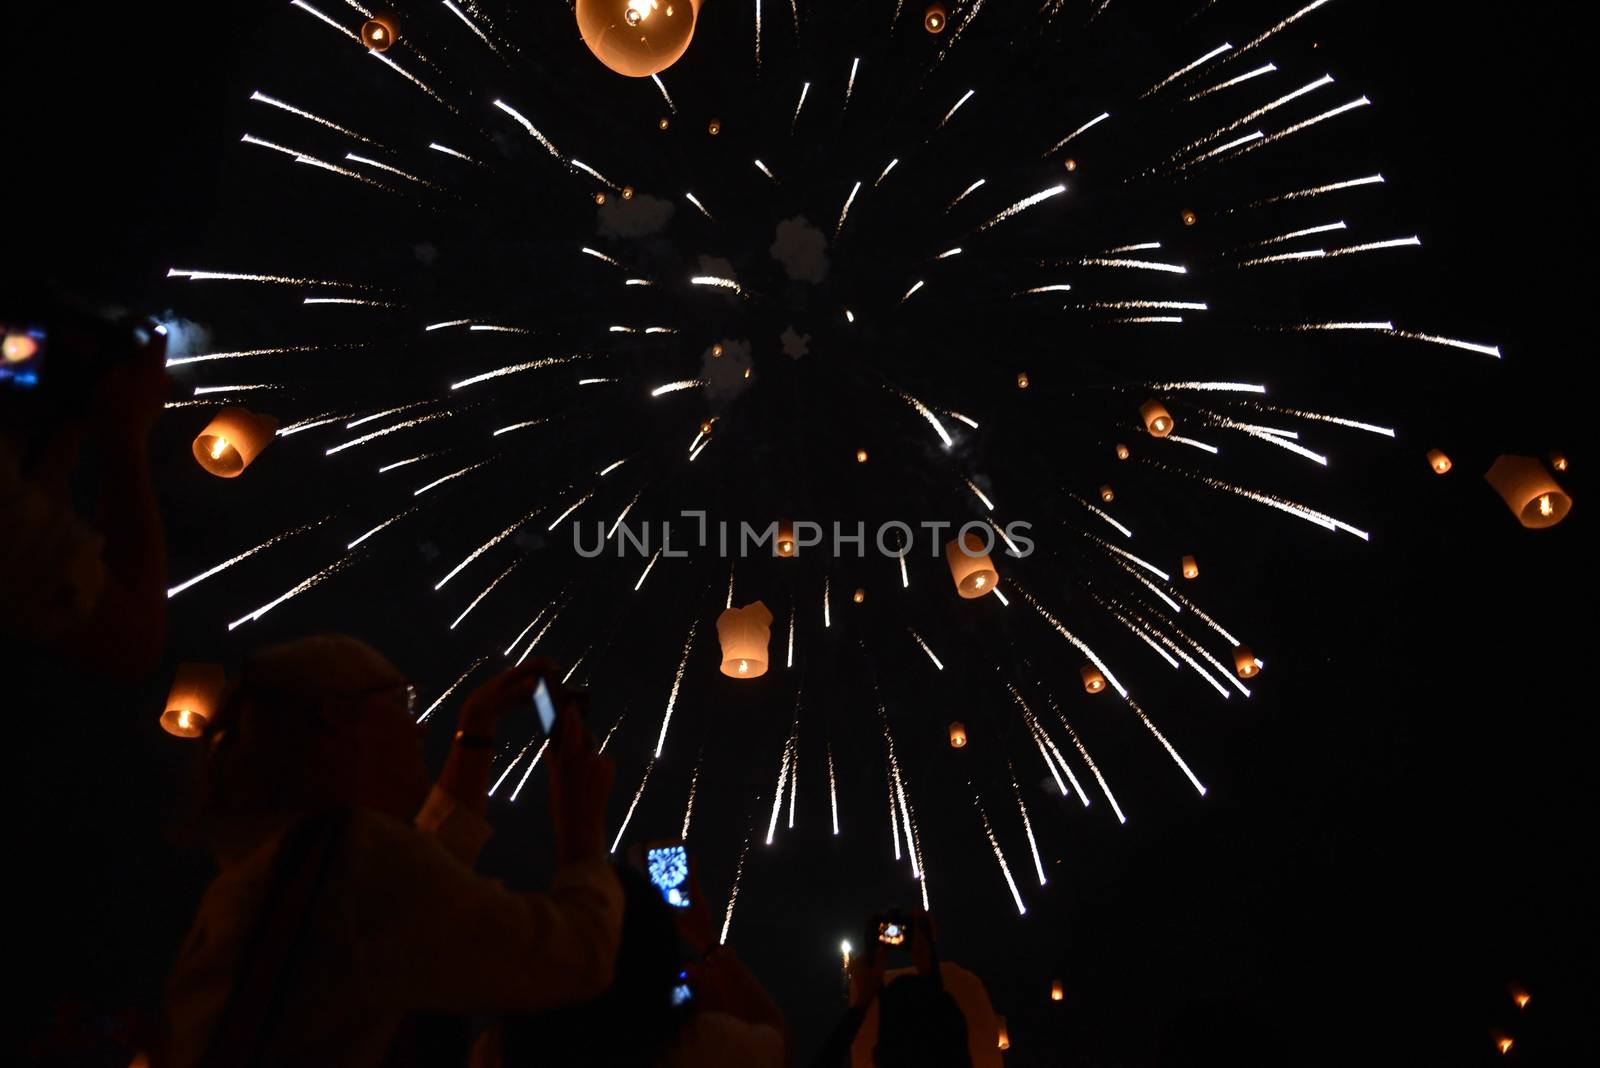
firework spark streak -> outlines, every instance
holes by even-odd
[[[976,232],[984,232],[1001,222],[1065,192],[1067,187],[1063,184],[1059,184],[1018,201],[1002,211],[978,227]]]
[[[515,802],[526,784],[532,773],[549,747],[550,740],[546,738],[525,771],[516,788],[510,798],[510,802]]]
[[[425,723],[435,710],[456,691],[477,668],[483,663],[486,658],[480,657],[472,662],[462,674],[434,700],[418,718],[417,724]]]
[[[937,669],[943,671],[945,667],[918,632],[912,628],[908,628],[910,633]]]
[[[939,123],[937,129],[942,129],[961,108],[967,102],[975,95],[975,89],[969,89],[950,109],[944,116]]]
[[[322,569],[271,601],[250,613],[228,624],[227,630],[231,632],[244,623],[257,621],[273,609],[304,592],[318,585],[333,575],[341,571],[351,563],[351,557],[347,555],[330,565]]]
[[[251,93],[250,101],[264,103],[318,124],[354,139],[370,145],[378,145],[374,141],[354,131],[315,114],[298,108],[258,91]]]
[[[837,783],[833,756],[830,743],[827,748],[827,754],[829,781],[830,808],[832,820],[832,834],[837,837],[840,833],[837,797]]]
[[[255,555],[272,546],[301,533],[311,530],[327,521],[328,516],[322,520],[295,528],[276,535],[257,545],[210,568],[203,572],[168,589],[167,594],[168,599],[216,575],[238,563]]]
[[[692,622],[685,643],[682,656],[669,694],[654,756],[659,758],[664,747],[670,722],[679,693],[694,641],[697,623]]]
[[[547,357],[494,369],[451,384],[450,389],[453,391],[486,381],[531,370],[568,363],[579,357],[573,356],[561,356],[559,357]]]
[[[861,187],[862,183],[859,179],[855,183],[845,201],[834,233],[837,239],[842,230],[852,204]]]
[[[769,846],[773,844],[778,820],[784,797],[784,791],[790,772],[793,751],[791,735],[785,746],[776,784],[765,844]]]
[[[1164,79],[1141,94],[1141,99],[1149,97],[1168,85],[1213,59],[1232,49],[1232,45],[1226,42],[1169,75]]]
[[[1063,138],[1042,155],[1047,157],[1062,148],[1077,137],[1110,117],[1109,112],[1103,112],[1076,129]]]
[[[988,816],[981,802],[975,794],[974,803],[980,815],[985,834],[1016,905],[1019,915],[1025,915],[1027,910],[1013,877],[998,840],[994,832]]]
[[[1269,63],[1244,74],[1236,76],[1198,92],[1186,98],[1186,102],[1193,102],[1220,90],[1232,87],[1259,76],[1275,72],[1278,69],[1275,64]]]
[[[1040,887],[1047,885],[1047,880],[1041,857],[1033,831],[1027,808],[1014,772],[1008,761],[1008,766],[1014,798],[1017,804],[1036,870]]]
[[[488,791],[487,796],[493,797],[510,773],[533,745],[536,738],[527,743],[515,756]]]
[[[744,870],[749,851],[750,837],[747,833],[742,847],[726,909],[724,921],[719,938],[719,944],[726,944],[730,931],[735,908],[738,898]]]
[[[986,183],[986,179],[982,178],[976,180],[960,193],[946,208],[947,212],[953,209],[969,196]]]
[[[685,812],[680,832],[680,839],[687,841],[689,834],[701,769],[701,763],[697,760],[692,776],[686,803]]]
[[[531,136],[555,158],[563,163],[567,162],[557,148],[522,114],[516,109],[501,100],[497,99],[493,101],[493,106],[501,110],[524,128],[527,133]]]
[[[1085,643],[1070,631],[1026,590],[1021,590],[1024,597],[1051,626],[1089,659],[1121,696],[1126,697],[1128,692],[1117,679],[1106,663]],[[1102,546],[1129,558],[1137,560],[1132,555],[1100,541]],[[1166,574],[1142,561],[1137,561],[1166,579]]]
[[[614,854],[617,850],[648,783],[655,764],[655,758],[653,757],[648,761],[638,787],[610,848],[610,852]]]

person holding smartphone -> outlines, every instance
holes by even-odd
[[[554,663],[543,661],[496,675],[467,699],[439,782],[429,785],[410,683],[378,652],[351,638],[328,636],[296,641],[253,656],[203,737],[198,820],[222,868],[207,890],[168,984],[168,1041],[152,1061],[177,1068],[253,1065],[447,1063],[408,1021],[435,1014],[459,1018],[539,1011],[589,1000],[611,984],[622,919],[622,894],[607,855],[602,823],[613,774],[580,719],[579,702],[558,693],[548,761],[558,869],[547,893],[517,893],[471,870],[471,861],[489,833],[483,814],[489,762],[501,717],[528,702],[539,681],[560,678]],[[452,1056],[465,1057],[464,1027]]]

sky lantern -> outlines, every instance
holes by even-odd
[[[712,118],[708,123],[707,131],[710,136],[718,136],[721,131],[721,124],[719,119]]]
[[[1571,499],[1546,471],[1543,464],[1534,457],[1501,455],[1483,476],[1499,494],[1523,526],[1536,529],[1554,526],[1565,518],[1571,506]]]
[[[852,595],[853,603],[860,604],[864,603],[865,595],[864,588],[857,588]]]
[[[1031,383],[1029,376],[1026,372],[1019,372],[1016,376],[1016,384],[1018,388],[1024,390],[1029,388]]]
[[[687,49],[693,36],[700,0],[577,0],[575,7],[579,30],[585,44],[604,65],[616,73],[629,77],[642,78],[658,73],[675,63]]]
[[[1118,443],[1115,447],[1115,452],[1116,458],[1120,461],[1124,461],[1128,459],[1130,455],[1130,451],[1125,444]]]
[[[183,738],[194,738],[200,736],[215,713],[227,683],[225,671],[221,665],[208,663],[184,663],[179,666],[160,721],[162,728],[170,734]]]
[[[1248,646],[1240,645],[1234,649],[1234,659],[1236,671],[1240,678],[1250,678],[1258,674],[1261,666]]]
[[[272,440],[277,430],[277,420],[273,417],[251,412],[241,407],[229,406],[221,409],[193,442],[193,455],[203,468],[217,477],[230,478],[237,477]]]
[[[968,599],[981,597],[991,592],[996,586],[998,578],[982,539],[969,531],[959,540],[953,539],[945,545],[945,554],[953,580],[961,597]]]
[[[967,735],[963,723],[954,720],[949,726],[949,743],[952,748],[959,749],[964,748],[967,744]]]
[[[1147,432],[1154,437],[1164,437],[1171,433],[1174,423],[1168,410],[1158,400],[1152,399],[1147,401],[1140,407],[1139,414]]]
[[[1006,1019],[1004,1016],[997,1016],[997,1048],[1003,1051],[1010,1049],[1010,1041]]]
[[[1184,209],[1181,214],[1181,220],[1186,227],[1195,225],[1198,220],[1197,214],[1192,210]]]
[[[939,3],[935,3],[928,6],[924,14],[924,28],[928,33],[936,35],[941,34],[946,29],[948,22],[948,17],[945,7]]]
[[[398,38],[397,29],[393,19],[383,15],[376,15],[364,22],[360,29],[360,36],[363,44],[373,51],[381,53],[389,51]]]
[[[721,668],[723,674],[740,679],[754,679],[764,674],[768,667],[768,648],[770,641],[770,625],[774,616],[762,601],[756,601],[742,608],[728,608],[717,617],[717,630],[723,656]]]
[[[857,448],[855,456],[857,463],[862,464],[866,463],[868,458],[868,453],[866,449],[862,448]]]
[[[1107,685],[1105,677],[1098,668],[1091,664],[1086,664],[1080,669],[1080,673],[1085,691],[1091,694],[1097,694],[1103,691]]]
[[[1565,472],[1568,467],[1568,461],[1563,452],[1555,451],[1550,453],[1549,459],[1552,469],[1558,472]]]
[[[1109,484],[1101,486],[1098,492],[1100,499],[1105,503],[1110,503],[1114,501],[1115,495],[1113,488]]]
[[[1193,555],[1184,555],[1181,560],[1182,574],[1185,579],[1193,579],[1197,578],[1199,574],[1199,570],[1197,562]]]
[[[780,557],[791,558],[797,554],[797,544],[794,531],[794,525],[792,520],[779,520],[775,545],[776,554]]]
[[[1429,465],[1436,474],[1442,475],[1449,472],[1453,465],[1451,459],[1440,449],[1430,449],[1426,455]]]
[[[1050,995],[1051,1000],[1059,1002],[1064,1000],[1064,985],[1061,979],[1056,979],[1051,982]]]

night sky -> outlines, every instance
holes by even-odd
[[[915,903],[916,886],[891,856],[876,704],[887,707],[916,807],[947,956],[982,974],[1013,1035],[1008,1064],[1152,1064],[1181,1040],[1254,1064],[1492,1062],[1491,1030],[1514,1034],[1519,1063],[1573,1064],[1594,1053],[1593,841],[1586,698],[1577,681],[1588,649],[1587,474],[1576,367],[1586,355],[1592,237],[1582,53],[1575,27],[1540,9],[1399,16],[1377,0],[1339,0],[1258,58],[1282,64],[1281,92],[1326,69],[1338,80],[1324,107],[1365,92],[1377,106],[1261,166],[1209,171],[1189,191],[1095,183],[1095,150],[1068,183],[1093,201],[1062,236],[1018,219],[954,276],[970,302],[939,294],[924,313],[848,334],[833,310],[852,298],[887,307],[946,233],[941,208],[970,172],[1024,194],[1062,176],[1038,151],[1132,85],[1150,84],[1224,38],[1238,43],[1293,5],[1221,0],[1190,30],[1190,8],[1116,2],[1094,31],[1030,53],[981,20],[935,75],[885,87],[928,46],[913,23],[884,38],[890,3],[840,4],[796,55],[786,4],[768,2],[762,78],[752,77],[748,4],[708,0],[690,54],[664,77],[681,109],[663,136],[655,90],[609,76],[579,43],[564,4],[506,17],[525,52],[510,72],[453,39],[441,56],[482,128],[514,132],[502,172],[441,211],[377,196],[237,142],[242,130],[332,146],[338,139],[246,102],[257,88],[407,146],[465,128],[279,3],[129,5],[90,14],[41,5],[7,15],[8,277],[43,276],[91,300],[200,322],[220,349],[303,340],[317,322],[278,295],[168,281],[171,265],[380,279],[420,306],[549,326],[557,352],[599,322],[672,321],[693,330],[680,349],[622,348],[631,384],[693,376],[704,337],[751,337],[759,384],[728,404],[698,470],[643,460],[653,520],[695,507],[732,520],[968,517],[920,420],[882,392],[885,380],[989,414],[970,445],[1006,514],[1045,527],[1106,477],[1144,545],[1201,555],[1197,596],[1268,663],[1247,703],[1141,664],[1126,681],[1209,788],[1197,795],[1122,706],[1082,695],[1076,655],[1023,604],[956,603],[940,561],[915,557],[910,591],[883,559],[828,563],[834,627],[820,629],[823,559],[741,564],[735,603],[763,597],[785,625],[792,597],[802,620],[796,670],[742,686],[717,676],[712,623],[727,588],[724,562],[664,562],[635,599],[639,559],[582,562],[541,521],[442,600],[432,585],[468,548],[536,504],[581,496],[589,472],[661,439],[681,449],[702,407],[615,403],[567,386],[496,390],[478,424],[532,397],[562,418],[452,495],[447,516],[405,526],[363,563],[230,636],[227,624],[324,565],[347,540],[393,512],[394,494],[374,502],[376,451],[348,464],[320,454],[344,434],[275,443],[240,480],[212,480],[188,455],[206,409],[175,409],[157,430],[155,450],[175,581],[297,523],[338,512],[329,529],[173,600],[169,660],[237,660],[251,647],[315,630],[348,631],[385,649],[430,699],[565,589],[570,602],[546,652],[568,663],[591,647],[592,726],[616,731],[615,828],[640,781],[691,618],[700,629],[669,742],[628,837],[675,835],[693,767],[702,766],[691,849],[719,909],[747,832],[753,839],[730,940],[787,1009],[804,1050],[842,1011],[838,948],[877,909]],[[24,742],[23,806],[61,830],[18,915],[48,916],[22,941],[41,1003],[149,1004],[207,873],[173,831],[189,750],[156,727],[167,678],[110,699],[35,680],[18,706],[57,705],[51,730]],[[1322,307],[1500,345],[1504,360],[1412,343],[1233,336],[1229,322],[1172,340],[1090,330],[983,296],[1053,279],[1028,265],[1050,248],[1092,248],[1099,235],[1207,241],[1176,223],[1183,207],[1218,208],[1374,170],[1389,179],[1380,199],[1297,210],[1291,220],[1347,219],[1370,238],[1420,233],[1424,249],[1217,281],[1292,319]],[[1258,451],[1226,476],[1279,486],[1372,532],[1369,544],[1242,503],[1103,464],[1105,382],[1131,357],[1140,372],[1273,383],[1274,399],[1400,427],[1399,439],[1328,433],[1329,471]],[[485,104],[496,93],[538,115],[564,150],[590,162],[649,161],[613,178],[677,201],[673,223],[635,250],[664,274],[687,275],[703,252],[729,257],[759,300],[671,295],[614,313],[615,277],[572,262],[575,245],[599,243],[583,188]],[[540,353],[539,340],[476,350],[389,340],[304,365],[227,368],[180,383],[297,380],[283,414],[400,404],[460,375]],[[903,197],[863,203],[822,286],[787,285],[766,254],[774,222],[801,213],[829,233],[848,187],[922,136],[966,86],[1031,97],[902,156]],[[1039,709],[1053,693],[1089,743],[1129,818],[1056,796],[1003,688],[1013,679]],[[1479,477],[1497,453],[1568,453],[1574,515],[1552,531],[1522,530]],[[548,875],[540,771],[515,808],[496,803],[485,869],[531,886]],[[1070,624],[1092,614],[1073,545],[1019,567],[1018,578]],[[760,842],[798,685],[802,693],[798,824],[769,849]],[[972,792],[980,789],[1029,908],[1020,919],[983,838]],[[1004,773],[1013,758],[1051,879],[1038,888]],[[513,558],[516,584],[453,633],[449,619]],[[1142,134],[1178,144],[1159,116],[1110,142],[1105,169],[1136,156]],[[828,833],[824,735],[837,761],[843,836]],[[373,319],[328,314],[322,340],[360,343]],[[812,355],[789,361],[774,340],[791,323],[812,335]],[[857,98],[840,114],[839,83],[853,55],[867,55]],[[704,226],[678,194],[691,180],[719,219]],[[791,139],[787,116],[806,77],[816,93]],[[771,162],[785,184],[763,193],[751,156]],[[629,494],[613,485],[588,521],[613,516]],[[1457,461],[1442,479],[1422,459],[1436,445]],[[939,651],[947,670],[932,672],[907,624]],[[952,718],[974,734],[964,752],[944,744]],[[431,739],[442,759],[453,702]],[[1506,984],[1533,992],[1519,1014]]]

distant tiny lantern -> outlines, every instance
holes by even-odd
[[[775,549],[778,557],[791,558],[797,554],[797,543],[795,537],[793,522],[789,520],[779,520]]]
[[[1139,414],[1146,431],[1151,435],[1157,437],[1164,437],[1171,433],[1174,423],[1169,412],[1159,401],[1152,399],[1141,405]]]
[[[945,554],[952,577],[961,598],[973,599],[987,595],[995,588],[998,578],[982,539],[972,532],[966,532],[960,540],[952,539],[945,545]]]
[[[1019,372],[1016,376],[1016,384],[1019,389],[1027,390],[1030,385],[1029,375],[1025,372]]]
[[[960,749],[967,745],[967,736],[963,723],[956,721],[949,724],[949,742],[952,748]]]
[[[1115,495],[1113,488],[1109,484],[1101,486],[1098,492],[1100,499],[1105,503],[1110,503],[1114,501]]]
[[[1499,1053],[1503,1055],[1509,1054],[1513,1046],[1513,1041],[1510,1037],[1502,1036],[1496,1037],[1496,1047]]]
[[[722,674],[739,679],[754,679],[766,673],[768,666],[768,651],[772,615],[763,602],[757,601],[742,608],[728,608],[717,617],[717,630],[723,657],[721,667]]]
[[[925,11],[924,18],[924,27],[928,33],[936,35],[940,34],[947,28],[948,18],[945,7],[940,3],[931,4]]]
[[[714,343],[711,349],[712,358],[721,358],[724,354],[724,346],[720,343]]]
[[[658,130],[666,131],[670,126],[670,120],[666,117],[661,117],[658,122]]]
[[[1550,453],[1550,465],[1556,472],[1565,472],[1568,467],[1568,461],[1564,454],[1558,451]]]
[[[1442,475],[1449,472],[1453,465],[1449,457],[1442,451],[1438,449],[1431,449],[1426,454],[1429,465],[1436,474]]]
[[[856,461],[859,464],[863,464],[867,462],[868,456],[867,450],[863,448],[858,448],[855,455]]]
[[[1100,670],[1091,664],[1086,664],[1080,669],[1080,673],[1086,693],[1095,694],[1100,693],[1106,688],[1107,682]]]
[[[712,420],[703,420],[700,425],[700,433],[703,435],[712,433],[713,425]]]
[[[997,1048],[1003,1051],[1010,1049],[1010,1042],[1006,1019],[1003,1015],[998,1017],[997,1038]]]
[[[1050,991],[1050,997],[1052,1001],[1064,1001],[1064,985],[1061,980],[1057,979],[1052,981]]]
[[[1511,989],[1512,999],[1519,1009],[1525,1009],[1531,999],[1529,994],[1524,990],[1519,987],[1513,986]]]
[[[1486,473],[1485,478],[1498,493],[1523,526],[1538,529],[1555,525],[1564,519],[1571,507],[1571,499],[1549,475],[1538,459],[1525,456],[1501,455]]]
[[[1199,570],[1196,559],[1193,555],[1184,555],[1181,562],[1182,566],[1182,574],[1185,579],[1193,579],[1197,578],[1199,574]]]
[[[624,76],[641,78],[658,73],[675,63],[687,49],[693,36],[700,0],[577,0],[575,10],[581,36],[593,54],[609,69]]]
[[[865,597],[865,593],[864,588],[857,588],[852,595],[853,603],[860,604],[864,603]]]
[[[624,186],[622,189],[620,194],[623,200],[628,201],[634,197],[636,191],[630,186]]]
[[[1249,647],[1241,645],[1234,649],[1234,661],[1237,674],[1242,678],[1250,678],[1259,673],[1260,665]]]
[[[598,191],[592,195],[596,205],[604,205],[607,199],[606,194],[602,191]]]
[[[1181,214],[1182,223],[1186,226],[1192,226],[1196,224],[1198,217],[1194,211],[1185,209]]]
[[[713,119],[708,122],[707,131],[709,135],[716,136],[720,134],[721,128],[720,120]]]
[[[215,713],[226,686],[226,673],[221,665],[205,663],[184,663],[179,666],[160,721],[162,728],[172,735],[183,738],[192,738],[200,736]]]
[[[363,23],[360,29],[361,42],[372,50],[380,53],[387,52],[397,39],[397,31],[393,21],[383,16],[374,16]]]
[[[273,417],[250,412],[242,407],[223,407],[193,442],[192,451],[197,462],[210,473],[219,477],[230,478],[238,476],[272,440],[277,430],[277,421]]]
[[[1070,157],[1064,160],[1064,168],[1069,172],[1074,172],[1077,168],[1077,161],[1073,158]]]
[[[1127,460],[1130,455],[1130,451],[1126,445],[1120,443],[1115,446],[1115,454],[1118,460]]]

